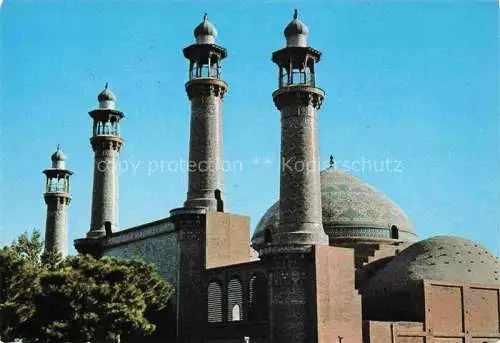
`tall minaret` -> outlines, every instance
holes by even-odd
[[[118,225],[119,171],[118,169],[119,157],[119,152],[123,142],[120,136],[119,124],[120,120],[124,117],[123,113],[115,109],[116,96],[108,89],[108,84],[106,83],[105,88],[98,96],[99,108],[88,112],[93,120],[93,134],[90,139],[91,145],[95,154],[91,221],[90,230],[87,234],[87,238],[97,238],[105,235],[117,229]]]
[[[222,100],[228,84],[221,80],[221,61],[227,56],[226,49],[215,44],[215,39],[217,32],[214,26],[209,22],[206,13],[203,20],[194,30],[195,43],[183,49],[184,56],[189,60],[189,80],[185,86],[187,94],[191,102],[191,111],[189,161],[189,173],[187,199],[183,205],[188,208],[203,207],[212,210],[224,211],[223,195],[222,150]]]
[[[71,200],[69,185],[69,178],[73,173],[65,167],[66,157],[60,149],[58,145],[55,153],[51,156],[52,164],[52,168],[46,169],[42,172],[46,175],[46,190],[44,194],[44,198],[47,205],[47,210],[45,234],[45,252],[56,251],[64,257],[68,254],[67,212],[67,208]]]
[[[297,10],[295,10],[294,19],[289,23],[284,32],[286,39],[286,47],[274,52],[271,60],[279,66],[279,87],[273,94],[273,99],[276,106],[281,112],[281,157],[280,180],[280,220],[277,232],[272,238],[272,245],[328,244],[328,238],[323,229],[322,218],[320,180],[320,169],[317,132],[317,111],[320,107],[325,93],[315,85],[315,64],[320,60],[320,52],[307,45],[308,28],[297,18]]]
[[[280,219],[277,231],[270,238],[270,245],[262,250],[260,256],[266,263],[269,273],[268,290],[272,308],[270,322],[270,342],[305,343],[318,342],[315,318],[317,319],[315,254],[317,245],[328,245],[328,237],[323,230],[321,209],[320,172],[317,136],[317,113],[325,93],[316,87],[314,66],[320,57],[320,52],[307,46],[308,29],[298,18],[295,9],[294,18],[285,29],[286,47],[274,52],[271,58],[279,67],[279,88],[272,94],[275,104],[281,113],[281,157],[280,180]]]

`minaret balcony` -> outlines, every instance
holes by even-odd
[[[120,135],[120,134],[119,130],[104,130],[102,131],[98,131],[94,132],[94,136],[108,136],[119,137]]]
[[[67,185],[49,185],[46,190],[46,193],[68,193],[69,191],[69,189]]]
[[[308,106],[311,105],[318,109],[319,109],[325,96],[325,92],[321,88],[305,84],[295,84],[278,88],[272,94],[275,105],[280,110],[284,107],[292,105]]]
[[[220,66],[211,66],[209,69],[208,65],[203,65],[203,66],[196,68],[191,68],[189,76],[189,80],[198,79],[205,79],[203,78],[212,79],[221,79],[222,75]]]
[[[45,193],[44,194],[44,198],[45,202],[47,205],[51,204],[53,205],[58,204],[69,205],[71,201],[71,197],[69,193],[65,192],[47,192]]]
[[[223,97],[228,88],[227,83],[222,80],[215,78],[203,77],[205,78],[199,78],[193,79],[189,81],[185,84],[185,88],[188,95],[189,99],[191,99],[196,96],[218,96]]]

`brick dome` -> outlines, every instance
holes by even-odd
[[[371,278],[363,292],[367,295],[386,294],[412,290],[417,286],[418,281],[426,279],[455,282],[486,284],[499,284],[499,272],[500,266],[497,258],[480,245],[472,241],[463,238],[451,236],[436,236],[416,243],[405,249],[383,268]]]
[[[361,180],[343,171],[337,171],[333,166],[320,173],[321,185],[322,209],[323,226],[331,241],[350,237],[358,239],[389,239],[393,238],[391,230],[397,230],[397,240],[405,242],[414,242],[418,239],[414,229],[405,213],[385,195]],[[257,250],[265,244],[266,238],[266,230],[271,233],[276,232],[279,221],[279,202],[276,202],[264,215],[258,224],[252,238],[252,246]]]

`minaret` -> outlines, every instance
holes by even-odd
[[[317,112],[321,105],[325,92],[316,86],[315,75],[315,65],[320,59],[320,52],[307,45],[308,28],[297,18],[297,10],[295,10],[294,19],[289,23],[284,32],[286,39],[286,47],[274,52],[271,59],[279,67],[279,87],[273,94],[274,103],[281,113],[281,157],[280,180],[280,220],[277,232],[272,238],[271,245],[293,245],[328,244],[328,238],[323,229],[322,220],[319,155],[317,133]]]
[[[215,44],[217,32],[214,26],[209,22],[206,13],[203,20],[194,30],[195,43],[183,49],[184,56],[189,60],[189,80],[185,86],[187,94],[191,102],[191,113],[189,159],[189,171],[187,199],[183,205],[188,208],[202,207],[216,211],[223,211],[222,138],[222,100],[228,86],[221,78],[221,61],[227,56],[226,49]]]
[[[271,60],[279,66],[279,88],[273,92],[274,103],[281,112],[281,155],[280,178],[280,219],[277,231],[270,238],[270,245],[260,252],[261,259],[265,261],[269,274],[268,286],[271,309],[270,342],[305,343],[318,342],[316,323],[317,314],[316,299],[316,281],[315,256],[318,245],[328,245],[328,237],[323,230],[321,204],[319,155],[317,137],[317,113],[325,93],[316,87],[314,66],[320,57],[320,52],[307,46],[308,29],[298,18],[295,9],[294,18],[285,29],[286,47],[274,52]]]
[[[65,167],[66,157],[60,149],[58,144],[56,152],[51,157],[52,163],[52,167],[43,171],[46,176],[46,190],[44,194],[44,198],[47,205],[47,210],[45,234],[45,252],[56,251],[64,257],[67,256],[68,250],[67,213],[67,208],[71,200],[69,185],[69,178],[73,173]]]
[[[108,89],[108,84],[106,83],[105,88],[98,96],[99,108],[89,112],[90,117],[93,119],[93,129],[90,141],[95,155],[94,160],[94,174],[92,204],[91,221],[90,230],[87,234],[87,238],[97,238],[118,229],[119,169],[118,171],[119,156],[119,152],[123,142],[120,136],[119,124],[120,120],[124,117],[123,113],[115,109],[116,96]]]

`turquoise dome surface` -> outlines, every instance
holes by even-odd
[[[391,228],[396,228],[398,232],[398,240],[405,242],[414,242],[418,239],[416,233],[409,219],[402,209],[398,206],[385,195],[361,180],[343,171],[336,170],[334,166],[322,171],[320,175],[321,183],[322,215],[324,229],[331,241],[337,238],[353,237],[370,239],[374,238],[391,239]],[[256,250],[265,244],[265,231],[269,229],[271,234],[276,231],[279,221],[279,201],[268,209],[258,224],[252,238],[252,245]]]

